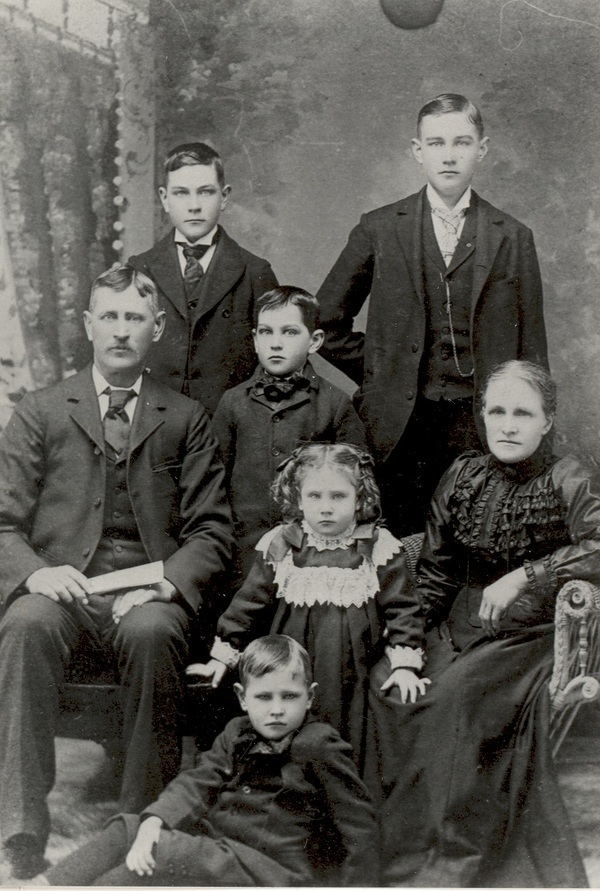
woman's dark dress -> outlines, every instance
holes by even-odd
[[[548,742],[549,699],[547,689],[553,661],[553,620],[556,594],[561,584],[576,577],[600,583],[600,488],[576,458],[555,459],[539,451],[530,460],[509,467],[490,456],[464,455],[453,464],[439,485],[432,503],[419,567],[419,591],[427,621],[427,665],[424,672],[433,682],[417,705],[402,706],[394,694],[383,697],[378,690],[387,668],[383,665],[373,672],[370,700],[376,730],[367,757],[372,773],[366,779],[380,799],[385,882],[426,886],[586,886],[584,869],[558,788]],[[483,588],[525,562],[530,561],[529,576],[537,579],[510,609],[496,638],[485,637],[478,615]]]

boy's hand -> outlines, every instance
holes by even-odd
[[[195,663],[188,666],[185,670],[186,675],[191,676],[197,676],[206,683],[210,681],[213,688],[218,687],[227,671],[227,666],[223,663],[215,659],[211,659],[208,663]]]
[[[426,690],[426,686],[432,682],[427,678],[419,678],[412,670],[405,668],[398,668],[391,672],[386,682],[380,688],[382,692],[386,692],[395,686],[399,688],[402,703],[410,702],[412,703],[417,701],[419,695],[425,696]]]
[[[150,816],[141,823],[135,840],[126,858],[126,865],[128,869],[140,876],[147,875],[152,875],[155,867],[155,860],[152,852],[154,845],[158,843],[163,822],[158,816]]]

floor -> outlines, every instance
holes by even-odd
[[[105,821],[116,809],[116,802],[110,798],[111,779],[108,762],[103,748],[93,742],[62,739],[57,739],[57,781],[50,797],[50,805],[53,829],[47,851],[48,860],[53,863],[65,856],[101,827]],[[559,758],[559,771],[563,792],[585,861],[590,885],[600,889],[600,753],[598,736],[573,736],[565,742]],[[0,885],[8,887],[8,865],[0,859]],[[183,756],[189,764],[192,755],[190,739]]]

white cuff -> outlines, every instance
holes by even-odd
[[[223,641],[218,637],[216,637],[210,652],[211,657],[224,664],[229,668],[233,668],[237,666],[241,653],[238,651],[228,643]]]
[[[406,646],[397,646],[391,647],[389,646],[385,648],[385,653],[389,661],[392,670],[403,668],[421,670],[424,664],[424,651],[420,648],[416,649]]]

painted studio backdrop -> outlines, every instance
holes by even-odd
[[[111,264],[149,246],[166,227],[155,199],[155,170],[163,152],[180,141],[207,140],[223,154],[234,196],[223,223],[245,246],[270,260],[280,281],[316,290],[361,213],[415,191],[423,183],[409,148],[418,108],[440,91],[463,92],[480,105],[492,147],[476,176],[475,189],[534,229],[543,277],[551,364],[560,388],[558,447],[599,456],[600,306],[600,113],[600,10],[595,0],[383,0],[91,0],[0,0],[0,421],[3,425],[18,394],[68,375],[88,359],[79,321],[93,277]],[[410,17],[431,7],[430,23]]]

